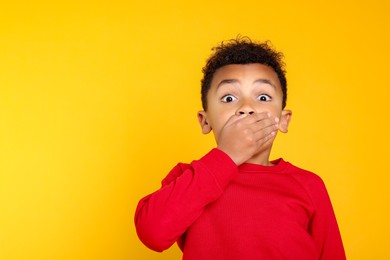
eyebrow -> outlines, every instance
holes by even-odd
[[[219,83],[217,86],[217,90],[221,85],[235,83],[240,82],[236,79],[225,79],[220,82]]]
[[[236,83],[240,81],[236,79],[226,79],[222,80],[217,86],[217,90],[221,85],[227,84]],[[269,85],[273,87],[274,89],[275,87],[275,86],[270,80],[266,79],[263,79],[262,78],[255,80],[254,83],[264,83]]]
[[[254,82],[256,83],[264,83],[270,85],[274,88],[277,88],[275,86],[270,80],[266,79],[259,79]]]

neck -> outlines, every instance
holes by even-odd
[[[266,166],[273,166],[273,165],[269,160],[271,149],[268,150],[263,152],[255,155],[245,162],[246,163],[256,164]]]

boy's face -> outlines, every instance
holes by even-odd
[[[282,110],[282,101],[283,95],[278,77],[272,68],[262,64],[254,63],[252,64],[234,64],[225,66],[220,68],[215,72],[207,97],[207,102],[208,110],[198,112],[198,118],[202,128],[202,132],[206,134],[213,130],[217,142],[220,133],[225,124],[233,115],[258,113],[267,112],[273,117],[279,117],[279,131],[286,132],[291,115],[291,111],[286,110]]]

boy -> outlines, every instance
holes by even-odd
[[[138,236],[145,245],[156,251],[164,251],[177,241],[183,253],[183,259],[244,259],[310,259],[335,260],[346,259],[340,234],[329,197],[322,181],[317,175],[296,167],[282,159],[269,161],[270,153],[277,131],[287,132],[292,112],[285,109],[287,94],[287,86],[281,53],[275,51],[266,43],[256,43],[247,38],[237,38],[217,47],[203,69],[202,90],[201,89],[203,111],[198,112],[198,118],[203,134],[213,131],[217,146],[200,159],[188,164],[178,163],[162,182],[162,188],[139,201],[136,211],[135,222]]]

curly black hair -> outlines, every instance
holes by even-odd
[[[243,37],[239,36],[235,39],[232,39],[226,42],[223,42],[218,46],[211,49],[215,52],[207,61],[206,65],[202,70],[203,74],[203,78],[201,81],[201,98],[204,111],[207,111],[207,95],[210,88],[214,73],[221,67],[232,64],[245,64],[258,63],[266,65],[272,68],[276,73],[281,84],[283,94],[282,109],[285,109],[287,98],[287,87],[286,72],[284,68],[285,65],[282,59],[284,57],[283,53],[275,51],[270,45],[270,41],[262,42],[254,42],[248,37]]]

